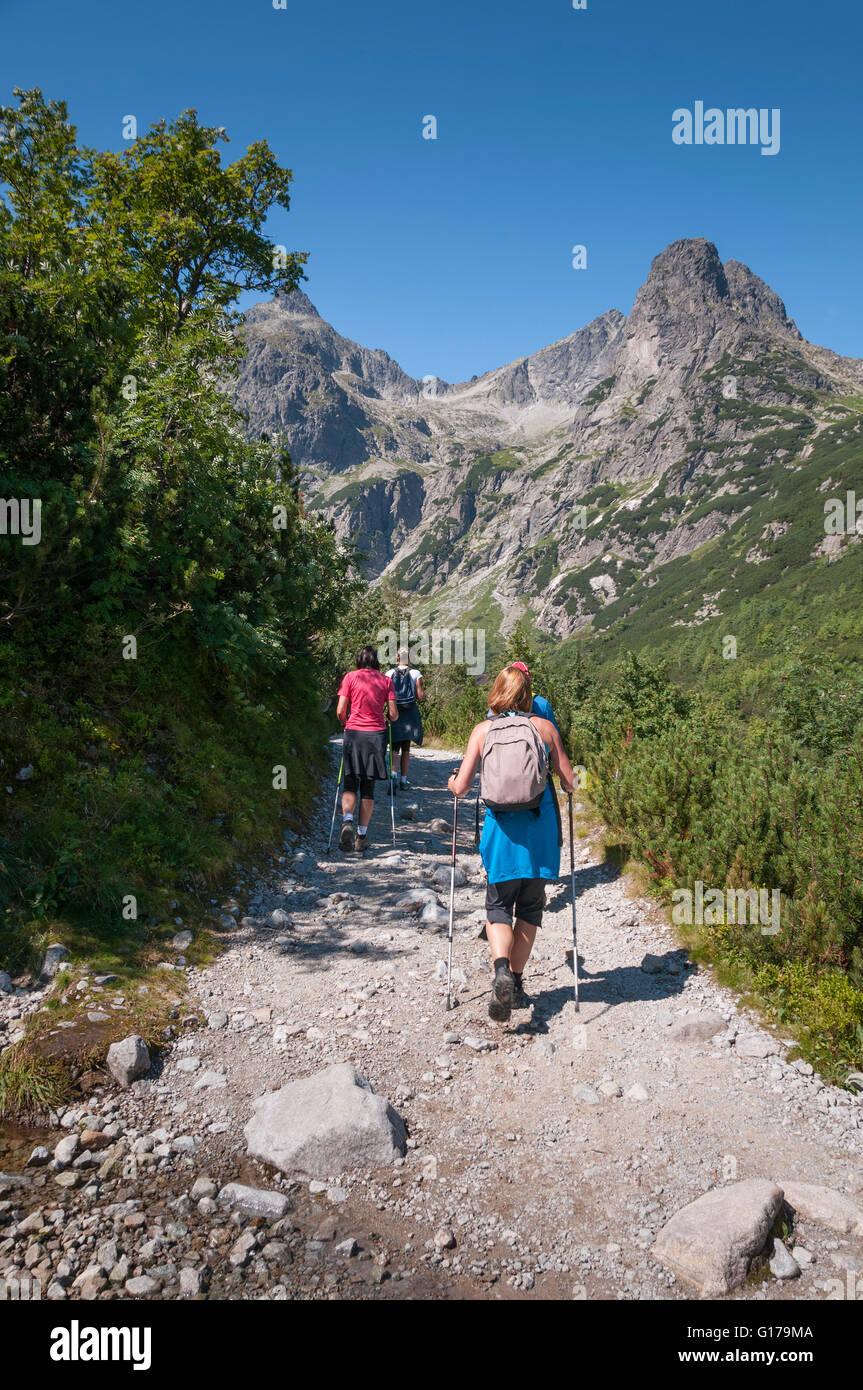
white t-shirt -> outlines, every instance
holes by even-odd
[[[418,670],[414,668],[406,668],[402,665],[397,668],[393,668],[389,671],[386,674],[389,679],[393,679],[396,669],[402,670],[409,669],[409,674],[414,681],[418,681],[422,679],[422,673]]]

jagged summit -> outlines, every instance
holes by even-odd
[[[309,317],[320,319],[321,317],[317,309],[308,296],[302,289],[297,288],[289,294],[281,292],[275,296],[276,305],[282,312],[300,317]]]

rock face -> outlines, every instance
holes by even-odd
[[[113,1044],[109,1047],[107,1055],[107,1067],[113,1078],[122,1086],[127,1086],[144,1075],[150,1069],[151,1061],[148,1049],[143,1039],[137,1035],[131,1035],[121,1041]]]
[[[544,349],[462,383],[410,378],[382,349],[369,350],[337,334],[301,291],[257,305],[245,315],[246,360],[237,387],[237,402],[248,413],[250,434],[279,433],[299,472],[306,502],[368,556],[370,575],[386,575],[435,610],[436,623],[456,626],[466,598],[498,604],[506,626],[525,612],[544,630],[563,637],[586,628],[606,606],[659,605],[663,588],[648,596],[645,573],[684,557],[735,528],[744,528],[749,543],[736,548],[754,563],[784,554],[792,542],[765,530],[758,499],[761,467],[785,466],[808,445],[816,400],[861,393],[863,364],[805,342],[775,292],[739,260],[722,261],[713,242],[697,238],[675,241],[654,259],[628,318],[615,308]],[[694,626],[709,596],[699,591],[677,621]],[[583,506],[586,524],[573,525],[573,513]]]
[[[752,1179],[710,1191],[678,1211],[662,1229],[652,1248],[654,1256],[684,1282],[696,1288],[702,1297],[714,1297],[728,1292],[745,1281],[752,1257],[762,1249],[782,1205],[783,1191],[768,1180]]]
[[[389,1163],[406,1152],[406,1134],[402,1118],[349,1063],[336,1064],[307,1078],[287,1084],[278,1091],[264,1095],[255,1102],[254,1115],[244,1129],[249,1155],[270,1163],[285,1172],[302,1173],[321,1180],[359,1167]]]

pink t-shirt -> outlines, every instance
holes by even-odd
[[[361,731],[381,731],[386,727],[384,712],[387,700],[396,698],[394,685],[391,679],[378,670],[371,668],[355,669],[345,675],[338,692],[339,697],[347,697],[350,703],[350,711],[345,729]]]

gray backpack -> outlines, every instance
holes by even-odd
[[[528,714],[510,715],[506,714],[495,717],[485,736],[481,758],[481,798],[492,811],[512,811],[538,808],[546,788],[549,768],[545,744]]]

